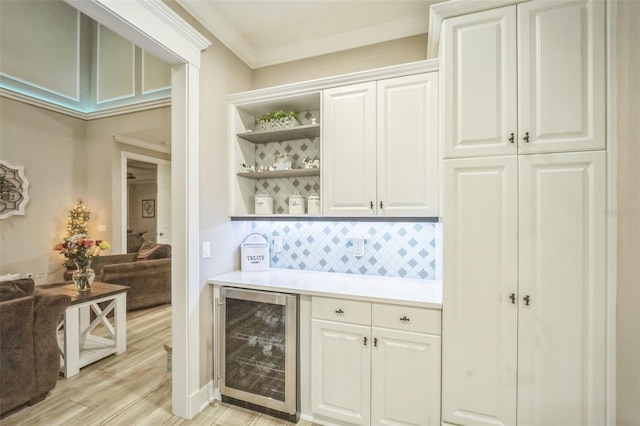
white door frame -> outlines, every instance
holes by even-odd
[[[181,189],[172,191],[172,340],[172,414],[191,420],[209,402],[199,385],[200,362],[199,357],[200,344],[199,297],[200,291],[199,256],[199,72],[201,51],[212,44],[160,0],[65,0],[68,4],[164,61],[172,65],[171,135],[172,187]]]
[[[128,226],[127,219],[129,209],[128,196],[128,183],[127,174],[128,160],[135,160],[153,164],[171,166],[171,161],[134,153],[122,150],[121,155],[120,194],[121,200],[120,204],[121,210],[119,215],[120,221],[121,253],[127,253],[127,230]],[[156,199],[156,208],[159,204],[157,198]],[[157,172],[156,173],[156,180],[157,178]]]

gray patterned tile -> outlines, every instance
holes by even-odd
[[[271,267],[312,270],[423,279],[435,279],[441,275],[439,270],[441,251],[435,248],[440,245],[436,240],[441,234],[439,230],[440,224],[427,223],[359,222],[252,222],[253,232],[263,233],[269,240],[278,235],[283,237],[283,251],[279,253],[271,253]],[[358,258],[353,256],[351,241],[345,238],[349,235],[366,235],[365,256]]]

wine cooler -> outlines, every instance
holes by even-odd
[[[223,401],[250,408],[297,423],[299,417],[298,364],[298,327],[297,295],[257,291],[223,287],[221,291],[221,317],[223,321],[221,333],[222,351],[222,378],[220,387]]]

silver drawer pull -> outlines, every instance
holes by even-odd
[[[410,322],[410,318],[409,318],[405,316],[404,316],[400,318],[400,321],[405,322]]]
[[[334,312],[339,315],[344,314],[344,312],[340,307],[339,309]]]

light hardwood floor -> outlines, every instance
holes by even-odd
[[[60,378],[56,386],[44,401],[31,407],[25,406],[0,420],[2,426],[18,425],[49,426],[57,425],[74,426],[108,425],[112,426],[147,425],[179,425],[184,424],[230,426],[280,426],[292,424],[269,416],[219,402],[214,402],[190,421],[171,415],[171,374],[166,371],[166,354],[163,345],[171,342],[171,305],[156,307],[127,313],[127,352],[119,356],[111,356],[82,369],[79,374],[68,379]],[[301,420],[297,425],[308,426],[312,424]]]

